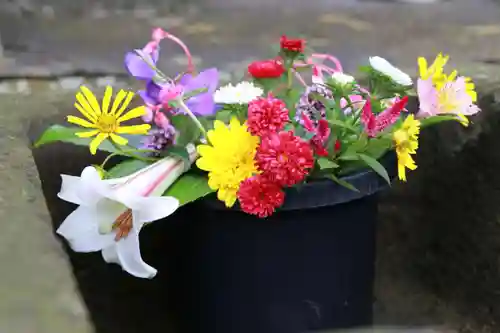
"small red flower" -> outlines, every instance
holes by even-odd
[[[265,177],[261,175],[256,175],[258,176],[250,177],[242,182],[238,191],[238,199],[242,210],[247,213],[255,215],[261,218],[264,218],[273,214],[276,208],[281,206],[284,201],[285,195],[281,188],[275,183],[270,181]]]
[[[276,78],[281,76],[285,71],[285,69],[280,61],[274,59],[255,61],[248,66],[248,72],[252,77],[257,78]]]
[[[281,186],[291,186],[304,180],[305,177],[314,164],[313,152],[311,147],[308,142],[299,137],[294,135],[292,131],[284,131],[277,133],[272,133],[267,136],[262,138],[255,157],[259,169],[272,181]]]
[[[270,93],[268,97],[258,98],[250,102],[248,108],[248,120],[247,122],[249,130],[253,135],[263,136],[271,132],[277,132],[281,130],[289,120],[289,112],[284,102],[279,99],[274,98]]]
[[[334,147],[334,152],[336,152],[340,151],[341,147],[341,143],[340,140],[336,140]]]
[[[304,39],[289,39],[287,36],[283,35],[280,39],[280,46],[282,50],[286,50],[288,51],[301,53],[304,51],[305,41]]]

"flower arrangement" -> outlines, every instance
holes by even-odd
[[[87,166],[80,176],[62,175],[62,187],[58,197],[79,206],[62,224],[57,232],[67,239],[74,250],[82,252],[102,251],[105,261],[118,263],[128,272],[139,277],[152,278],[157,271],[142,260],[139,248],[139,232],[144,224],[170,215],[179,207],[214,192],[228,208],[238,203],[242,211],[263,218],[272,215],[286,200],[285,189],[304,182],[326,179],[356,191],[342,176],[368,167],[390,183],[390,178],[385,168],[379,161],[389,150],[396,150],[399,180],[406,181],[406,172],[417,168],[414,158],[417,151],[420,131],[423,127],[454,119],[467,126],[469,122],[467,117],[481,111],[475,104],[477,97],[471,80],[456,73],[445,74],[444,69],[449,57],[439,54],[430,66],[424,58],[418,58],[419,76],[415,87],[410,76],[380,57],[369,57],[369,65],[361,68],[366,77],[366,87],[344,72],[338,59],[330,55],[309,53],[304,39],[281,38],[279,51],[275,58],[249,63],[245,81],[219,87],[217,68],[196,71],[188,47],[173,35],[158,28],[153,30],[151,41],[142,48],[126,53],[124,66],[132,76],[144,84],[144,89],[137,92],[142,100],[142,105],[126,111],[135,96],[135,92],[120,90],[113,99],[113,87],[106,87],[101,103],[85,85],[77,92],[75,107],[83,117],[67,116],[67,121],[75,126],[52,125],[39,139],[35,146],[57,141],[89,146],[91,155],[100,150],[110,153],[101,165]],[[167,76],[157,66],[160,53],[160,42],[166,39],[175,42],[182,48],[188,60],[186,71],[174,77]],[[419,102],[419,112],[409,112],[405,107],[415,88]],[[105,166],[114,156],[122,156],[122,161],[110,169]]]

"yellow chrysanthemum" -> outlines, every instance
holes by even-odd
[[[406,168],[414,171],[417,167],[411,155],[416,153],[417,148],[418,150],[418,137],[420,130],[420,122],[414,118],[414,115],[409,115],[405,120],[400,128],[393,133],[393,139],[396,147],[396,151],[398,158],[398,175],[400,180],[406,181]]]
[[[95,154],[99,145],[105,140],[109,138],[119,145],[126,145],[128,140],[116,134],[146,134],[150,128],[150,124],[146,124],[127,126],[121,126],[122,122],[144,115],[146,111],[144,106],[137,107],[124,114],[124,112],[134,96],[134,92],[119,91],[111,107],[112,91],[112,86],[107,86],[104,95],[101,108],[95,95],[86,86],[80,86],[81,91],[76,94],[77,101],[74,105],[77,109],[87,120],[73,116],[67,116],[67,121],[74,124],[90,129],[90,131],[76,133],[77,137],[86,138],[95,137],[90,144],[90,150],[92,154]]]
[[[219,200],[224,201],[227,207],[233,206],[236,200],[240,184],[244,180],[257,173],[257,169],[254,159],[259,140],[258,136],[254,136],[248,132],[246,124],[241,124],[236,118],[232,118],[228,127],[223,122],[216,120],[214,123],[214,129],[207,132],[209,145],[199,145],[197,148],[200,157],[195,164],[202,170],[208,171],[208,184],[212,190],[218,190],[217,195]]]

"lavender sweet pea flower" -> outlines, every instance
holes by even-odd
[[[137,79],[142,80],[152,80],[156,73],[150,66],[156,66],[159,56],[159,49],[157,48],[151,52],[147,52],[145,47],[145,49],[137,49],[132,52],[128,52],[125,56],[125,67],[130,74]]]
[[[142,90],[138,91],[138,93],[146,104],[153,105],[157,105],[161,104],[159,97],[162,86],[158,84],[153,81],[148,81],[145,86],[145,90]]]
[[[196,115],[204,116],[213,114],[216,110],[213,95],[217,87],[219,79],[219,74],[217,68],[211,68],[203,71],[197,75],[185,74],[178,83],[184,87],[184,92],[187,93],[204,88],[208,89],[207,91],[196,95],[188,99],[186,102],[187,107]]]

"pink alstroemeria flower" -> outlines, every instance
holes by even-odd
[[[385,130],[389,126],[395,123],[399,117],[401,112],[405,107],[408,101],[408,97],[406,96],[401,99],[393,104],[391,107],[376,115],[372,112],[371,103],[370,101],[366,101],[362,111],[361,117],[361,121],[365,127],[365,131],[369,137],[375,137],[379,133]]]
[[[433,85],[432,78],[425,80],[419,79],[417,83],[417,91],[420,105],[417,115],[418,118],[425,118],[438,115],[447,114],[453,114],[457,115],[458,120],[462,122],[464,125],[468,125],[468,120],[465,116],[477,114],[481,110],[474,102],[472,97],[467,91],[467,79],[464,77],[459,77],[454,81],[448,82],[439,90]]]

